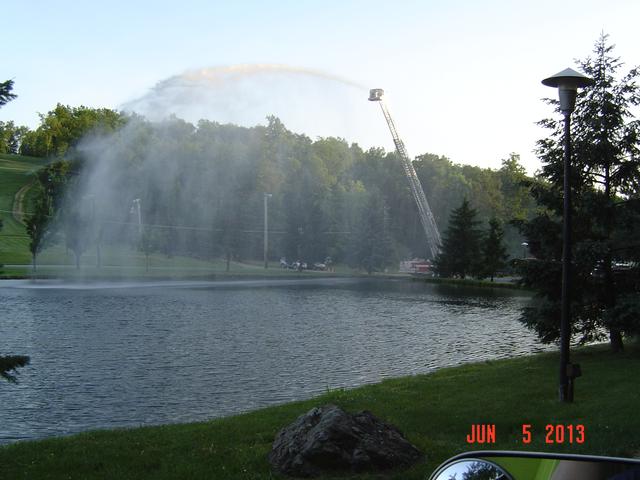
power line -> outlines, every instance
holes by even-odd
[[[209,228],[184,225],[158,224],[151,224],[145,223],[139,224],[136,222],[125,222],[113,220],[102,220],[98,223],[104,223],[136,227],[140,226],[158,229],[170,229],[185,230],[209,232],[226,232],[231,230]],[[337,235],[342,234],[349,234],[352,232],[346,231],[328,231],[319,233],[324,234]],[[263,233],[263,230],[237,230],[241,233]],[[269,230],[269,234],[287,234],[287,231],[273,230]],[[12,210],[4,210],[0,209],[0,212],[13,214],[18,212]],[[21,212],[24,216],[33,215],[31,212]],[[45,215],[49,218],[55,218],[51,215]]]

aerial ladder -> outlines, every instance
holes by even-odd
[[[379,102],[393,139],[397,152],[400,157],[412,194],[417,205],[419,216],[428,241],[428,246],[433,260],[440,253],[441,239],[439,231],[421,184],[403,143],[398,134],[397,130],[385,103],[382,98],[385,92],[381,89],[370,89],[369,101],[374,101]]]

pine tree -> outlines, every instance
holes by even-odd
[[[622,335],[640,332],[640,319],[629,323],[629,311],[637,302],[625,302],[624,308],[618,308],[619,300],[639,291],[638,271],[622,274],[614,269],[615,261],[637,258],[639,246],[633,240],[632,225],[640,220],[637,194],[640,183],[640,123],[633,116],[631,109],[640,103],[640,90],[637,83],[640,73],[635,67],[622,76],[618,73],[624,64],[613,55],[614,46],[608,43],[608,36],[603,34],[595,44],[593,55],[578,63],[582,72],[595,80],[594,86],[584,89],[579,93],[572,121],[572,154],[573,252],[572,329],[584,343],[600,337],[603,327],[608,330],[612,349],[622,350]],[[532,220],[521,225],[532,254],[539,260],[523,265],[523,282],[537,290],[536,300],[523,311],[523,322],[535,330],[544,341],[555,341],[559,335],[559,306],[561,241],[563,132],[560,117],[557,113],[553,119],[544,120],[539,123],[550,130],[550,136],[538,142],[537,153],[543,163],[542,174],[532,189],[533,196],[544,211]],[[547,104],[554,105],[558,114],[558,102],[547,99]]]
[[[489,220],[489,231],[482,243],[482,263],[480,271],[483,277],[489,277],[493,283],[495,274],[500,270],[505,267],[508,256],[506,252],[506,247],[503,242],[504,236],[504,231],[502,226],[498,219],[494,217]]]
[[[469,201],[465,198],[460,207],[454,210],[451,215],[448,227],[443,237],[442,249],[435,261],[435,268],[439,276],[464,278],[470,274],[474,275],[479,273],[482,235],[481,230],[477,228],[480,223],[476,218],[477,214],[476,210],[471,208]]]
[[[354,238],[355,266],[362,268],[370,274],[376,272],[384,271],[388,267],[397,263],[394,241],[389,228],[389,210],[380,192],[369,194],[364,206],[364,210]]]
[[[12,383],[16,383],[17,379],[14,373],[17,368],[26,366],[30,362],[30,358],[28,356],[16,355],[10,355],[8,356],[0,356],[0,377]]]
[[[0,107],[4,105],[10,101],[16,98],[18,95],[11,93],[13,89],[13,80],[8,80],[0,83]]]

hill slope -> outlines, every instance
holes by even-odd
[[[24,226],[21,222],[21,212],[28,212],[29,191],[35,179],[35,172],[46,163],[46,159],[16,155],[0,154],[0,217],[3,222],[3,227],[0,233],[0,264],[27,264],[31,261],[28,246],[29,240]]]

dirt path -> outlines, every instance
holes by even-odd
[[[12,210],[14,219],[24,225],[25,224],[24,201],[26,194],[33,185],[33,179],[19,189],[16,193],[14,197],[13,206]]]

